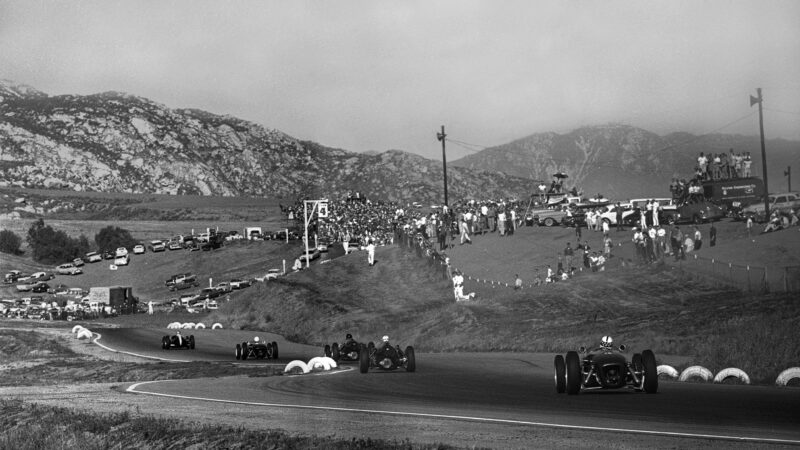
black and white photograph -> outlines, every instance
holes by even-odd
[[[408,0],[0,0],[0,299],[0,449],[397,449],[794,448],[800,445],[800,2],[793,0]]]

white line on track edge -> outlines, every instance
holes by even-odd
[[[174,398],[243,405],[302,409],[389,415],[483,422],[513,425],[523,425],[575,430],[609,432],[613,432],[672,437],[726,440],[745,442],[758,442],[799,445],[800,440],[721,435],[645,430],[620,428],[556,424],[552,423],[517,420],[438,414],[349,408],[256,402],[251,402],[167,394],[153,392],[137,391],[138,386],[163,382],[171,380],[158,380],[135,383],[127,388],[126,392],[137,394]]]

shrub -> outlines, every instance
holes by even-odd
[[[22,241],[20,237],[12,231],[8,230],[2,230],[0,233],[0,252],[12,254],[17,255],[21,253],[20,249]]]
[[[43,219],[39,219],[38,221],[34,222],[28,230],[27,241],[32,251],[32,256],[35,261],[47,264],[56,264],[71,260],[82,255],[89,250],[88,239],[83,235],[77,239],[71,238],[63,231],[57,231],[44,223]]]
[[[107,226],[98,232],[95,237],[95,242],[101,251],[112,251],[117,248],[122,247],[130,249],[138,243],[131,235],[129,231],[119,227]]]

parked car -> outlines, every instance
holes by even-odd
[[[128,252],[127,248],[123,247],[120,247],[115,250],[115,257],[118,257],[127,256],[129,252]]]
[[[219,297],[223,292],[213,287],[207,287],[209,288],[204,288],[199,291],[198,296],[198,300],[211,299]]]
[[[230,280],[230,286],[234,289],[240,289],[251,286],[251,281],[246,279],[235,278]]]
[[[139,244],[133,247],[133,253],[136,254],[144,254],[146,250],[144,245]]]
[[[695,195],[690,197],[685,201],[674,206],[674,209],[666,208],[662,210],[663,217],[662,221],[671,224],[686,222],[698,224],[706,222],[710,222],[717,221],[725,217],[725,208],[711,201],[705,199],[700,195]]]
[[[183,245],[180,242],[176,241],[170,241],[168,247],[169,250],[179,250],[183,249]]]
[[[149,245],[151,253],[152,252],[161,252],[165,251],[166,248],[164,243],[160,240],[152,240]]]
[[[172,291],[176,291],[188,289],[199,286],[199,285],[200,284],[195,281],[188,281],[184,282],[174,283],[169,286],[169,290]]]
[[[193,303],[199,298],[199,294],[195,293],[192,293],[188,294],[182,294],[179,298],[178,302],[182,305],[187,306]]]
[[[267,273],[263,276],[259,277],[255,277],[255,281],[263,282],[274,279],[278,277],[283,275],[283,271],[280,269],[269,269]]]
[[[75,267],[80,267],[84,265],[85,263],[83,259],[81,258],[74,258],[72,262]]]
[[[89,263],[93,263],[102,261],[102,256],[96,252],[90,252],[85,254],[85,260]]]
[[[768,196],[769,209],[770,213],[776,212],[783,213],[791,213],[792,211],[800,208],[800,194],[789,192],[788,193],[772,194]],[[741,214],[742,218],[753,217],[753,220],[759,222],[766,222],[768,218],[765,215],[765,211],[764,202],[763,201],[749,205],[741,210]]]
[[[56,267],[56,272],[61,275],[77,275],[83,273],[80,268],[75,267],[73,263],[66,263]]]
[[[47,283],[43,282],[38,282],[40,283],[37,283],[32,287],[31,292],[38,293],[46,293],[49,291],[50,287]]]
[[[112,260],[116,258],[116,256],[114,252],[108,251],[104,251],[102,255],[103,259],[106,260]]]
[[[232,292],[233,288],[229,282],[219,282],[215,288],[222,293],[227,293]]]
[[[165,281],[165,286],[170,286],[179,283],[187,283],[196,281],[196,276],[191,273],[182,273],[173,275]]]
[[[125,266],[129,264],[129,260],[130,260],[129,256],[127,254],[123,256],[119,256],[114,259],[114,265],[119,266]]]

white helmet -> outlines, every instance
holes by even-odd
[[[257,335],[254,339],[255,342],[259,342],[260,340],[260,339]]]
[[[388,335],[385,335],[382,337],[382,341],[385,343],[389,342],[389,338]]]
[[[611,347],[613,340],[611,336],[603,336],[601,340],[601,346],[604,347]]]

